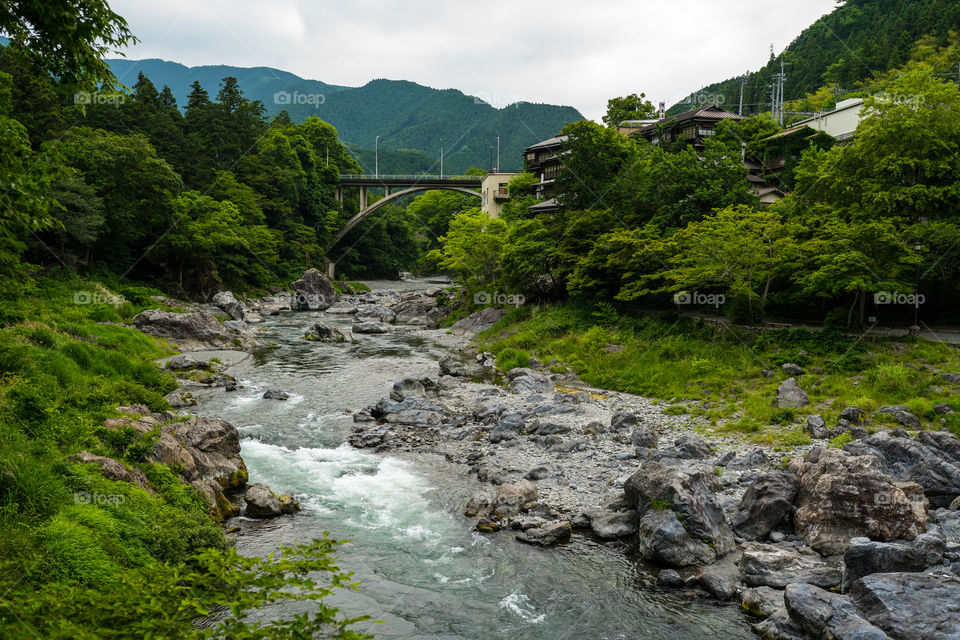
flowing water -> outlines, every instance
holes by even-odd
[[[680,640],[753,638],[748,621],[735,606],[718,606],[682,592],[665,592],[651,587],[656,572],[634,560],[624,544],[601,545],[579,536],[560,548],[540,549],[516,542],[508,531],[488,537],[475,533],[461,511],[469,496],[482,487],[461,468],[426,455],[406,460],[357,450],[345,442],[353,424],[351,414],[387,395],[394,380],[409,376],[435,376],[444,349],[431,339],[408,335],[360,336],[356,345],[316,343],[301,340],[304,328],[318,320],[307,312],[272,318],[265,324],[276,347],[262,350],[229,367],[244,388],[228,394],[219,388],[203,394],[198,412],[227,419],[238,427],[251,482],[265,482],[275,491],[297,494],[304,512],[268,521],[244,521],[237,545],[243,555],[264,555],[285,543],[306,542],[328,530],[334,538],[351,540],[339,549],[339,567],[355,573],[360,592],[341,592],[329,600],[349,616],[368,614],[380,623],[367,623],[361,627],[380,638],[417,639],[487,639],[503,633],[518,639],[634,639]],[[301,610],[286,604],[268,608],[264,616],[286,616]],[[292,394],[287,402],[260,398],[268,387]],[[428,286],[424,283],[376,283],[380,286],[407,289]],[[346,318],[327,317],[324,322],[346,323]]]

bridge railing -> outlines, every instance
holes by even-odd
[[[356,174],[340,174],[340,180],[373,180],[396,181],[439,180],[449,180],[480,181],[482,176],[471,176],[428,174]]]

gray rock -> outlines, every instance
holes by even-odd
[[[890,543],[875,541],[860,537],[852,539],[844,557],[845,570],[843,584],[844,591],[848,591],[854,580],[876,573],[907,572],[920,572],[941,562],[946,548],[945,539],[940,535],[924,533],[911,542],[896,542]]]
[[[807,372],[804,369],[797,365],[792,363],[783,364],[781,368],[784,373],[790,376],[798,377],[803,375]]]
[[[500,485],[491,504],[491,512],[493,516],[499,518],[512,516],[521,513],[528,504],[536,503],[538,499],[538,490],[535,484],[527,480],[521,480],[515,483],[505,483]]]
[[[885,414],[892,416],[897,423],[906,428],[913,429],[921,429],[921,423],[919,417],[914,414],[904,405],[897,405],[893,406],[884,406],[874,412],[874,416]]]
[[[635,510],[625,511],[618,511],[598,510],[589,513],[590,525],[594,534],[603,539],[616,539],[636,534],[639,526],[639,515]]]
[[[948,415],[954,413],[954,411],[951,405],[947,403],[938,403],[933,407],[934,411],[937,415]]]
[[[680,588],[684,586],[684,581],[678,572],[672,569],[664,569],[659,572],[656,583],[658,587],[665,588]]]
[[[853,602],[865,618],[897,640],[956,640],[960,635],[960,578],[953,574],[913,573],[900,572],[868,575],[853,583],[850,594]]]
[[[255,343],[252,334],[231,329],[222,323],[212,314],[200,312],[176,313],[156,309],[144,311],[133,318],[133,323],[137,329],[147,334],[181,343],[192,344],[198,343],[207,346],[221,348],[234,348],[238,346],[249,347]]]
[[[279,498],[270,489],[267,485],[258,483],[248,485],[244,494],[244,499],[246,503],[245,515],[252,518],[269,518],[281,515],[281,504]]]
[[[191,392],[183,389],[178,389],[165,396],[165,399],[171,408],[183,408],[191,406],[196,406],[198,402]]]
[[[741,500],[739,508],[731,520],[731,524],[736,535],[749,540],[756,540],[766,536],[784,520],[793,510],[793,503],[799,489],[800,479],[794,474],[783,471],[777,471],[759,476],[748,488]]]
[[[812,637],[822,640],[890,640],[885,633],[865,620],[848,597],[827,591],[809,584],[791,584],[785,589],[784,601],[789,615],[796,625]]]
[[[529,529],[517,535],[515,539],[529,544],[533,544],[541,546],[553,546],[570,540],[572,529],[570,523],[565,520],[559,520],[546,525]]]
[[[97,466],[103,476],[137,486],[152,493],[153,490],[147,477],[139,468],[128,468],[122,463],[112,458],[96,455],[86,451],[82,451],[73,455],[68,459],[84,464],[91,464]]]
[[[412,378],[405,378],[394,383],[393,387],[390,393],[390,398],[395,401],[400,402],[410,396],[424,396],[426,393],[426,388],[420,380]]]
[[[732,550],[735,545],[732,532],[715,497],[722,489],[713,469],[704,465],[694,465],[687,467],[665,466],[656,462],[647,462],[624,483],[624,491],[631,505],[635,505],[641,510],[648,509],[649,505],[666,504],[681,517],[691,537],[696,540],[709,542],[716,554],[722,555]]]
[[[808,416],[805,430],[812,438],[819,439],[825,439],[831,437],[830,432],[826,427],[826,423],[824,419],[820,414]]]
[[[278,390],[269,390],[265,391],[262,397],[264,399],[269,399],[280,400],[284,401],[289,399],[289,394],[286,392]]]
[[[480,375],[481,371],[479,367],[475,365],[469,365],[451,356],[446,356],[439,361],[439,370],[441,376],[447,375],[458,377],[472,377]]]
[[[291,286],[294,292],[291,307],[295,310],[322,310],[326,309],[339,300],[339,296],[333,286],[323,274],[316,269],[308,269],[299,280],[293,282]]]
[[[810,403],[809,396],[799,386],[795,378],[792,377],[787,379],[779,386],[775,404],[779,408],[802,408],[806,406]]]
[[[370,413],[376,418],[392,424],[400,424],[417,427],[439,426],[446,414],[443,408],[433,404],[424,397],[410,395],[400,402],[385,398],[381,399],[376,406],[370,409]]]
[[[516,368],[511,370],[506,374],[510,382],[508,386],[509,390],[514,393],[551,393],[555,391],[555,386],[552,380],[544,374],[529,368]]]
[[[674,444],[678,452],[678,457],[682,459],[703,459],[713,455],[713,448],[704,440],[696,435],[686,434],[677,439]]]
[[[618,431],[629,428],[635,427],[640,423],[640,418],[635,414],[631,412],[621,411],[616,411],[611,418],[610,426],[612,431]]]
[[[692,566],[708,564],[716,560],[717,553],[711,546],[699,540],[692,539],[673,511],[666,509],[662,510],[651,508],[644,513],[640,520],[638,534],[638,551],[643,558],[655,562],[676,567]]]
[[[810,640],[810,636],[793,621],[784,604],[784,607],[776,611],[763,621],[753,626],[755,633],[765,640]]]
[[[326,309],[325,312],[329,314],[340,314],[347,315],[357,313],[357,306],[345,301],[338,301]]]
[[[309,341],[341,343],[346,342],[350,343],[355,342],[354,337],[347,331],[338,327],[322,323],[316,323],[305,331],[304,338]]]
[[[226,313],[232,320],[245,320],[245,315],[243,307],[230,291],[223,291],[214,295],[211,302]]]
[[[495,427],[492,431],[489,437],[489,441],[493,443],[498,443],[507,440],[511,440],[522,434],[524,429],[524,418],[522,414],[515,412],[506,412],[500,416]]]
[[[698,576],[699,583],[709,593],[719,600],[729,601],[737,598],[741,584],[737,567],[733,555],[729,555],[715,563],[701,569]]]
[[[785,548],[759,543],[748,543],[744,548],[740,563],[740,571],[743,582],[752,587],[765,586],[781,589],[792,583],[807,583],[826,588],[837,587],[842,581],[842,568],[837,563],[824,561],[814,554],[805,555],[793,548]]]
[[[351,328],[353,333],[364,334],[384,334],[392,332],[394,329],[392,325],[387,323],[374,321],[354,321]]]
[[[533,468],[524,475],[525,479],[534,481],[542,479],[547,477],[550,475],[550,471],[548,467],[542,465]]]
[[[507,309],[488,307],[454,323],[451,327],[451,332],[458,334],[478,333],[490,328],[506,314]]]
[[[761,586],[747,589],[743,591],[741,599],[741,608],[746,612],[757,617],[766,618],[774,614],[776,611],[785,607],[783,591],[777,590],[767,586]]]
[[[362,304],[358,306],[354,317],[356,322],[373,321],[384,323],[393,323],[397,315],[395,311],[380,304]]]
[[[849,424],[845,426],[854,425],[859,425],[863,423],[866,417],[864,410],[855,406],[850,406],[843,409],[838,416],[838,420],[844,420]]]
[[[200,361],[188,354],[180,354],[170,359],[166,364],[167,369],[178,371],[182,370],[199,369],[209,370],[211,367],[209,363]]]
[[[790,471],[797,471],[801,479],[800,490],[795,502],[797,510],[794,514],[795,531],[806,543],[826,556],[845,552],[851,538],[863,536],[878,540],[890,541],[902,538],[911,539],[927,528],[926,515],[910,501],[902,488],[898,487],[892,478],[884,473],[876,456],[852,455],[836,449],[814,449],[802,461],[796,460],[791,464]]]

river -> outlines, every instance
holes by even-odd
[[[306,312],[269,318],[262,326],[275,347],[260,350],[229,366],[243,388],[229,394],[218,388],[200,394],[199,414],[224,418],[238,427],[251,482],[265,482],[275,491],[296,494],[304,511],[269,521],[234,520],[242,529],[237,539],[238,550],[245,555],[265,555],[285,543],[306,542],[328,530],[333,538],[351,540],[339,549],[339,565],[361,582],[358,592],[340,592],[328,601],[350,616],[368,614],[376,621],[358,627],[381,638],[412,640],[488,639],[499,635],[519,639],[635,639],[682,640],[754,638],[747,619],[736,606],[721,606],[687,593],[654,589],[656,571],[639,563],[625,544],[600,544],[580,536],[560,548],[543,549],[520,544],[508,530],[489,536],[476,533],[461,512],[466,500],[481,489],[475,477],[435,456],[420,455],[405,459],[355,449],[346,443],[354,413],[387,395],[393,382],[404,377],[437,376],[437,361],[448,353],[433,332],[359,336],[357,345],[306,342],[300,336],[317,318]],[[435,285],[423,282],[369,283],[376,289],[412,289]],[[285,603],[265,610],[264,617],[288,616],[301,610]],[[267,388],[287,391],[291,396],[287,402],[260,398]],[[329,316],[323,322],[347,325],[348,319]]]

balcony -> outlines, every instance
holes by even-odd
[[[508,188],[504,187],[500,187],[494,191],[494,200],[505,200],[509,199],[509,192]]]

